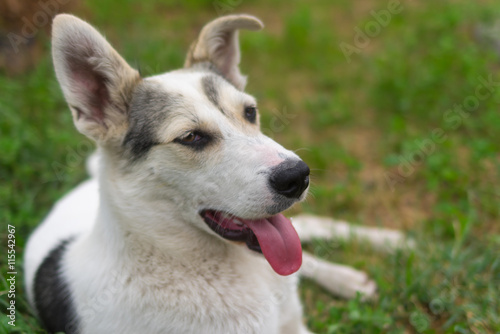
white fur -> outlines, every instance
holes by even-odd
[[[96,179],[91,179],[81,184],[70,193],[57,202],[43,223],[37,227],[30,237],[24,255],[24,272],[26,282],[33,282],[35,276],[35,272],[46,256],[60,241],[81,233],[90,230],[94,222],[98,206],[98,184]],[[33,291],[30,285],[27,291],[28,301],[34,306]]]

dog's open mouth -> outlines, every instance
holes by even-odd
[[[300,240],[290,220],[279,214],[266,218],[252,220],[239,218],[222,212],[211,210],[203,210],[200,214],[210,228],[222,237],[229,240],[245,242],[248,248],[257,252],[261,252],[265,257],[275,272],[281,275],[289,275],[295,272],[300,268],[302,261],[302,250]]]

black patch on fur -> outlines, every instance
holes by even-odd
[[[190,68],[184,70],[188,70],[199,71],[208,72],[212,73],[218,77],[219,77],[239,91],[241,91],[241,90],[225,77],[213,63],[206,61],[205,61],[193,64]]]
[[[43,324],[49,333],[64,332],[68,334],[78,333],[78,321],[72,299],[71,293],[67,284],[61,276],[61,268],[62,260],[68,245],[73,239],[62,241],[62,242],[48,254],[36,272],[34,284],[34,295],[36,308]]]
[[[134,91],[129,110],[129,128],[122,145],[132,154],[134,159],[138,159],[146,155],[149,150],[155,145],[159,144],[156,134],[157,129],[165,119],[168,110],[178,105],[179,99],[167,93],[156,83],[143,81]]]
[[[202,84],[203,90],[205,94],[211,103],[215,106],[224,114],[225,114],[224,110],[222,108],[219,103],[220,99],[218,90],[216,88],[218,85],[219,77],[218,77],[214,75],[207,75],[202,78]]]

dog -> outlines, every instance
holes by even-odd
[[[146,78],[130,67],[97,30],[87,23],[71,15],[61,13],[53,20],[52,53],[56,75],[71,111],[76,129],[97,143],[97,154],[90,159],[90,178],[57,202],[48,216],[30,237],[25,250],[25,274],[28,299],[47,331],[85,334],[116,333],[197,333],[260,333],[310,333],[303,323],[302,307],[297,292],[299,275],[311,278],[336,295],[351,298],[360,293],[367,299],[376,295],[376,285],[366,274],[348,267],[326,262],[302,251],[301,242],[321,238],[360,236],[377,246],[397,245],[404,241],[404,235],[397,231],[362,228],[354,229],[345,223],[314,216],[299,216],[291,221],[280,212],[305,199],[309,186],[309,167],[294,153],[262,134],[259,128],[259,112],[255,98],[244,92],[246,78],[239,70],[240,55],[238,29],[259,30],[264,26],[259,19],[248,15],[232,15],[220,17],[204,26],[188,53],[184,68]]]

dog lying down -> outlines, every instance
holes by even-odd
[[[184,68],[142,79],[92,26],[74,16],[63,14],[54,19],[52,36],[53,58],[56,74],[78,130],[96,142],[98,150],[93,176],[60,200],[30,238],[25,253],[25,273],[29,301],[49,332],[96,334],[103,333],[204,333],[284,333],[309,333],[302,321],[302,309],[297,292],[298,275],[309,277],[336,295],[349,298],[360,292],[367,298],[374,296],[376,287],[366,274],[345,266],[328,263],[302,251],[300,240],[360,237],[380,248],[397,246],[406,240],[400,232],[369,228],[353,228],[344,223],[312,216],[298,216],[291,221],[279,213],[306,197],[309,183],[309,168],[300,158],[261,133],[256,99],[244,92],[246,80],[238,68],[240,60],[238,29],[259,30],[264,25],[254,16],[236,15],[221,17],[207,24],[189,50]]]

